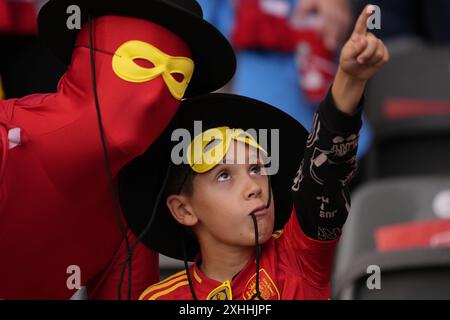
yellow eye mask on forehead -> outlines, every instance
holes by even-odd
[[[164,81],[173,97],[179,100],[183,98],[185,92],[192,77],[194,69],[194,62],[190,59],[186,57],[173,57],[163,52],[157,48],[145,42],[135,40],[129,41],[120,46],[116,51],[113,58],[112,65],[113,69],[117,76],[126,81],[140,83],[152,80],[161,75],[163,76]],[[150,68],[142,67],[135,63],[135,59],[144,59],[153,63],[154,67]],[[173,74],[182,74],[183,80],[179,83],[173,76]]]
[[[194,138],[188,147],[187,152],[187,159],[193,171],[197,173],[205,173],[213,168],[222,161],[227,153],[233,140],[242,142],[255,148],[262,151],[266,156],[267,153],[255,140],[253,136],[241,129],[231,129],[228,127],[217,127],[201,133]]]

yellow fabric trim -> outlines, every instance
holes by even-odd
[[[202,282],[202,280],[198,275],[194,267],[193,270],[193,274],[196,281],[201,284]]]
[[[152,292],[169,286],[181,280],[186,280],[188,276],[184,275],[181,276],[172,279],[169,281],[165,281],[157,283],[153,285],[148,288],[141,294],[139,299],[140,299]]]
[[[181,282],[172,287],[165,290],[157,293],[150,297],[148,300],[155,300],[160,297],[169,293],[177,289],[182,286],[188,285],[188,281],[183,281],[185,282]]]
[[[114,71],[118,77],[128,82],[141,83],[152,80],[162,75],[164,81],[173,97],[178,100],[182,99],[192,77],[194,70],[194,62],[190,59],[186,57],[174,57],[167,54],[155,47],[145,42],[135,40],[131,41],[127,41],[118,48],[113,56],[112,65]],[[135,59],[143,59],[151,62],[155,66],[151,68],[142,67],[135,63]],[[183,75],[183,79],[180,83],[171,75],[178,74]]]
[[[245,143],[261,151],[267,156],[267,153],[256,141],[252,135],[241,129],[231,129],[228,127],[217,127],[205,131],[197,135],[188,146],[187,152],[188,162],[194,172],[201,173],[205,173],[213,168],[222,161],[229,149],[233,140]],[[217,143],[212,147],[208,149],[208,148],[212,143]]]

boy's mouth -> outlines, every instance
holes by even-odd
[[[255,215],[256,217],[260,217],[265,215],[268,214],[268,208],[264,205],[263,205],[254,209],[249,215]]]

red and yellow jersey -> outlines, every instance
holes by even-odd
[[[273,300],[330,299],[330,278],[334,254],[338,239],[331,241],[320,241],[312,239],[305,235],[300,227],[295,210],[293,210],[291,217],[284,229],[274,233],[269,241],[262,246],[259,277],[261,294],[264,300]],[[197,298],[201,300],[250,300],[256,291],[256,273],[255,258],[252,257],[240,273],[232,280],[221,283],[208,277],[201,272],[197,265],[198,259],[194,265],[190,267],[190,273]],[[190,300],[192,297],[185,269],[146,289],[140,296],[140,300]]]

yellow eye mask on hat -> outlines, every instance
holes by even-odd
[[[217,128],[210,129],[196,136],[188,147],[187,152],[188,161],[193,171],[197,173],[204,173],[210,170],[220,163],[227,153],[233,140],[242,142],[255,148],[262,151],[266,156],[267,153],[256,141],[253,136],[241,129],[231,129],[228,127],[219,127]]]
[[[163,76],[164,81],[173,97],[179,100],[182,99],[192,77],[194,69],[194,62],[190,59],[186,57],[173,57],[163,52],[157,48],[145,42],[133,40],[135,41],[129,41],[120,46],[116,51],[113,58],[112,64],[114,72],[123,80],[131,82],[140,83],[152,80],[161,75]],[[135,59],[144,59],[153,63],[154,67],[150,68],[142,67],[135,63]],[[179,83],[173,76],[173,74],[179,74],[183,75],[183,80]]]

